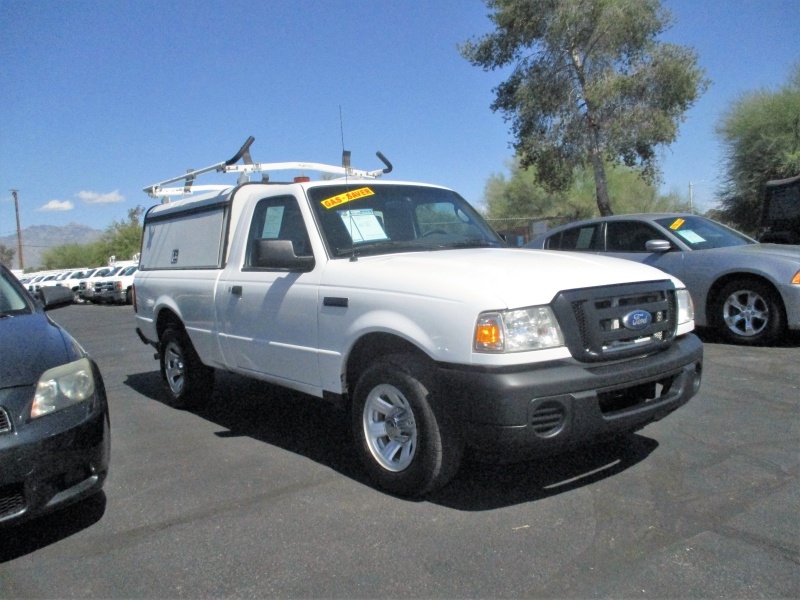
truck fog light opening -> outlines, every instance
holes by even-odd
[[[701,384],[702,378],[702,363],[698,362],[695,366],[695,371],[693,380],[692,384],[693,388],[693,394],[700,390],[699,389]]]

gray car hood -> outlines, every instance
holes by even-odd
[[[745,252],[755,253],[758,255],[767,255],[780,257],[800,262],[800,245],[765,244],[752,244],[744,246],[736,247],[736,249]]]

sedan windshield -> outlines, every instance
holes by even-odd
[[[9,277],[13,277],[13,275],[9,275],[4,271],[0,269],[0,317],[4,317],[16,314],[31,313],[31,307],[17,286],[12,283]]]
[[[705,218],[694,216],[682,216],[657,219],[657,223],[678,237],[694,250],[739,246],[757,243],[756,241],[735,230]]]
[[[450,190],[430,187],[407,185],[359,185],[337,185],[309,188],[308,194],[332,256],[337,257],[343,256],[490,246],[497,247],[506,245],[502,240],[464,199]]]

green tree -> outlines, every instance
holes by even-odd
[[[598,216],[599,212],[594,197],[594,182],[591,170],[580,167],[576,170],[571,187],[565,192],[551,192],[537,180],[535,171],[521,169],[517,160],[509,164],[510,175],[492,174],[484,187],[484,198],[487,219],[498,229],[526,226],[533,220],[547,220],[557,224]],[[607,164],[606,168],[608,189],[613,199],[613,210],[622,214],[656,212],[684,212],[689,210],[689,201],[674,193],[662,195],[654,185],[643,180],[635,169],[621,165]]]
[[[3,244],[0,244],[0,264],[3,264],[9,268],[11,268],[16,251],[12,248],[7,247]]]
[[[589,165],[592,169],[596,202],[601,215],[613,214],[605,172],[608,161],[635,167],[648,184],[658,180],[656,148],[674,142],[684,114],[708,85],[693,50],[659,42],[656,37],[671,25],[671,14],[661,7],[659,0],[485,0],[497,31],[458,47],[465,59],[488,70],[514,65],[510,77],[495,89],[496,98],[490,108],[501,112],[512,125],[514,145],[522,167],[535,166],[539,180],[554,192],[568,189],[577,167]]]
[[[98,261],[96,253],[93,249],[92,244],[83,245],[75,244],[67,244],[55,247],[44,252],[41,259],[43,270],[54,270],[96,266],[100,264],[105,264],[107,260]]]
[[[777,91],[759,90],[742,94],[722,116],[716,127],[716,132],[724,147],[724,177],[719,193],[723,214],[740,229],[755,235],[757,231],[765,183],[772,179],[780,179],[800,174],[800,62],[792,68],[788,82]]]
[[[128,217],[126,221],[114,221],[107,229],[97,244],[106,257],[114,255],[119,260],[129,260],[132,256],[140,251],[142,235],[142,227],[140,219],[144,214],[145,210],[141,205],[128,210]]]
[[[567,221],[591,217],[594,213],[594,205],[592,201],[588,202],[578,194],[561,192],[548,190],[538,179],[535,171],[521,168],[519,159],[514,159],[507,164],[510,172],[508,177],[504,174],[492,174],[485,185],[484,192],[484,200],[486,207],[486,215],[495,228],[500,229],[526,227],[530,221],[544,219],[562,221]],[[577,182],[569,192],[574,192],[577,188]]]

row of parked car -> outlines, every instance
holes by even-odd
[[[69,287],[73,293],[73,301],[78,304],[87,303],[101,303],[132,304],[132,290],[134,274],[138,268],[138,261],[121,261],[105,267],[83,268],[27,274],[20,278],[21,282],[35,298],[39,297],[41,288],[46,286]]]

